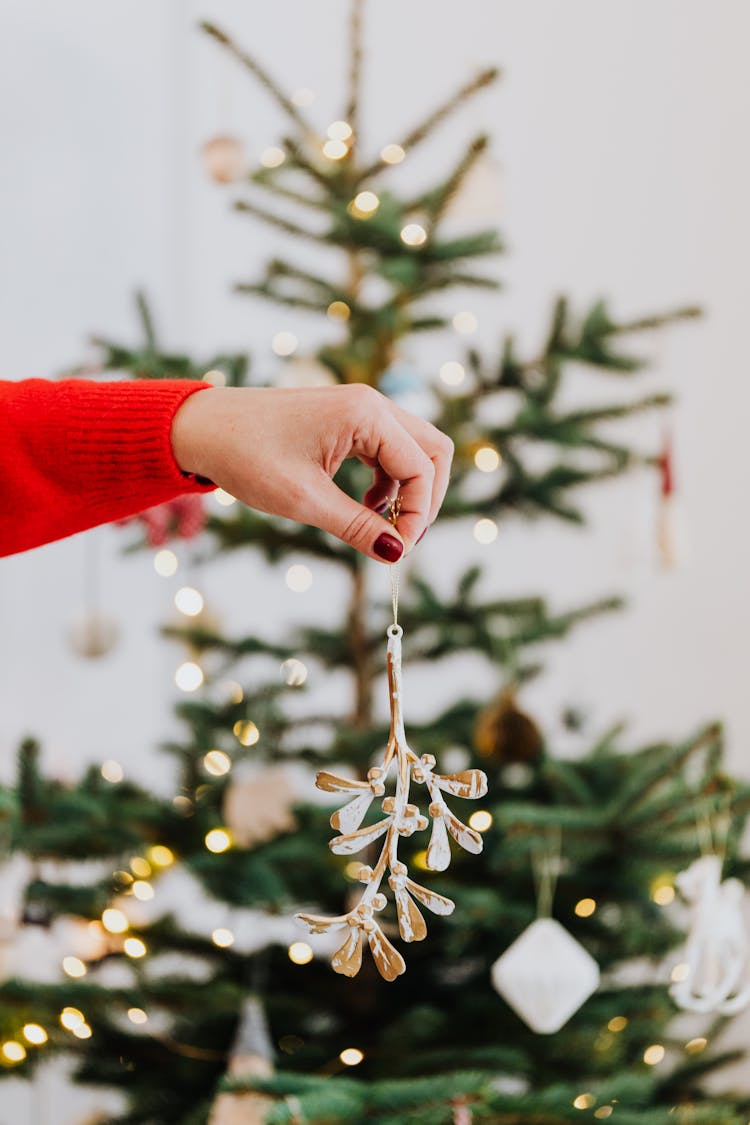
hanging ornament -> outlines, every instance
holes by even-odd
[[[659,466],[660,492],[657,533],[657,541],[660,563],[665,568],[670,569],[675,566],[676,553],[675,505],[674,494],[675,488],[673,466],[673,453],[671,435],[665,432],[661,451],[658,462]]]
[[[274,382],[277,387],[305,387],[337,385],[339,381],[330,367],[323,363],[314,356],[295,356],[284,363],[280,368]]]
[[[172,538],[188,540],[195,538],[204,529],[207,517],[202,493],[189,493],[177,497],[165,503],[154,506],[134,516],[117,522],[121,527],[136,522],[144,527],[147,544],[153,547],[162,547]]]
[[[243,141],[234,136],[225,134],[215,136],[206,141],[201,150],[201,156],[206,173],[214,181],[221,184],[233,183],[243,178],[247,170],[247,157]]]
[[[682,961],[686,967],[684,978],[677,981],[670,988],[671,996],[682,1009],[695,1012],[716,1012],[722,1015],[732,1015],[745,1008],[750,1000],[750,976],[748,958],[748,940],[743,917],[744,885],[733,877],[722,882],[722,861],[719,855],[706,853],[676,878],[676,886],[691,907],[691,923]]]
[[[559,869],[559,834],[555,853],[548,852],[540,858],[534,868],[537,884],[537,917],[496,961],[491,968],[491,979],[496,990],[523,1021],[537,1034],[555,1034],[598,988],[600,977],[599,967],[587,950],[556,920],[550,916],[556,876]]]
[[[115,619],[101,609],[101,537],[97,530],[90,530],[84,541],[84,609],[68,628],[68,638],[71,649],[76,655],[89,659],[99,658],[109,653],[115,646],[119,637],[119,627]]]
[[[223,819],[239,846],[248,848],[271,839],[284,832],[292,831],[297,825],[291,810],[295,795],[286,773],[282,768],[271,768],[252,776],[232,781],[228,786],[224,800]]]
[[[428,754],[418,757],[407,743],[404,727],[401,652],[402,627],[398,624],[398,564],[391,565],[394,623],[387,628],[387,665],[391,722],[388,742],[381,764],[368,770],[367,781],[351,780],[323,770],[316,777],[316,786],[327,792],[345,794],[349,800],[329,818],[332,827],[340,833],[329,842],[335,855],[353,855],[384,837],[380,855],[374,867],[363,864],[357,877],[366,887],[358,902],[343,915],[328,917],[305,913],[296,915],[314,933],[345,930],[346,938],[331,960],[334,971],[353,978],[361,968],[363,939],[367,939],[377,970],[390,982],[405,971],[405,962],[374,917],[386,907],[387,897],[379,888],[389,870],[388,884],[394,893],[400,936],[406,942],[424,940],[427,927],[417,903],[440,915],[451,914],[455,903],[409,878],[407,865],[397,857],[399,839],[427,829],[429,820],[409,798],[411,781],[425,786],[430,798],[428,812],[433,826],[424,864],[429,871],[445,871],[451,859],[449,835],[466,850],[477,855],[484,845],[480,834],[460,821],[450,810],[443,795],[475,800],[487,792],[487,776],[477,768],[450,775],[435,773],[436,758]],[[381,798],[382,818],[369,826],[360,827],[374,799]],[[384,795],[389,773],[395,765],[395,795]],[[400,510],[400,500],[390,501],[390,521],[395,524]]]
[[[231,1052],[228,1073],[231,1078],[249,1080],[255,1078],[269,1078],[273,1073],[273,1048],[264,1009],[256,997],[250,996],[244,1001],[237,1033]],[[273,1099],[257,1092],[237,1093],[220,1093],[213,1105],[208,1125],[263,1125]]]
[[[542,736],[534,721],[517,706],[515,685],[506,685],[489,705],[477,714],[474,729],[474,744],[478,754],[501,764],[521,763],[526,764],[536,763],[541,757],[543,749]]]

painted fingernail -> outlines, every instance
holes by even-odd
[[[422,539],[426,533],[427,528],[425,528],[416,541],[415,545],[419,543]]]
[[[396,562],[401,556],[403,552],[403,543],[395,537],[387,533],[383,533],[376,539],[373,549],[378,556],[388,562]]]

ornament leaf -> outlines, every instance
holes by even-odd
[[[390,815],[377,823],[354,832],[336,837],[331,840],[329,845],[334,854],[353,854],[375,841],[385,832],[391,822]]]
[[[363,790],[370,791],[370,782],[344,778],[327,771],[320,771],[316,777],[315,783],[316,787],[322,790],[330,792],[359,792]]]
[[[456,774],[448,775],[433,775],[433,779],[440,789],[455,796],[471,799],[479,798],[485,795],[487,791],[487,778],[483,771],[476,769],[470,769]]]
[[[369,945],[377,968],[383,978],[389,981],[393,980],[399,975],[405,972],[405,963],[401,955],[389,941],[376,924],[368,934]]]
[[[420,941],[426,937],[427,931],[425,920],[403,884],[397,882],[394,888],[400,935],[405,942]]]
[[[447,823],[448,830],[454,838],[464,849],[473,854],[480,854],[483,848],[483,840],[480,834],[460,821],[450,810],[446,809],[445,816]]]
[[[323,916],[305,913],[299,913],[295,916],[307,925],[311,933],[321,933],[340,928],[347,923],[347,915],[335,916]]]
[[[429,869],[435,871],[443,871],[449,866],[451,857],[449,841],[444,816],[440,815],[434,819],[430,843],[427,851],[426,864]]]
[[[414,897],[433,913],[440,915],[451,915],[456,905],[452,900],[417,883],[406,877],[405,885]]]
[[[336,972],[349,977],[353,977],[360,971],[362,959],[362,931],[360,926],[353,926],[350,930],[345,941],[332,958],[331,965]]]
[[[372,791],[359,794],[348,803],[331,815],[330,820],[331,827],[343,833],[350,833],[358,829],[374,797]]]

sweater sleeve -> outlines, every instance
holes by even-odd
[[[204,382],[184,380],[102,382],[80,379],[53,381],[30,379],[16,382],[0,381],[0,556],[20,552],[100,524],[124,518],[185,493],[209,491],[216,486],[210,481],[181,471],[173,456],[170,437],[173,417],[186,397],[210,386]]]

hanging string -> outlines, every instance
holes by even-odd
[[[542,849],[535,849],[531,855],[532,868],[537,898],[537,918],[551,917],[553,900],[560,868],[561,848],[561,832],[560,827],[548,829],[546,846]]]
[[[398,626],[399,570],[399,563],[398,561],[390,565],[391,595],[393,614],[393,622],[394,626]],[[388,500],[387,518],[391,524],[395,526],[401,511],[401,497],[398,493],[395,497]]]

